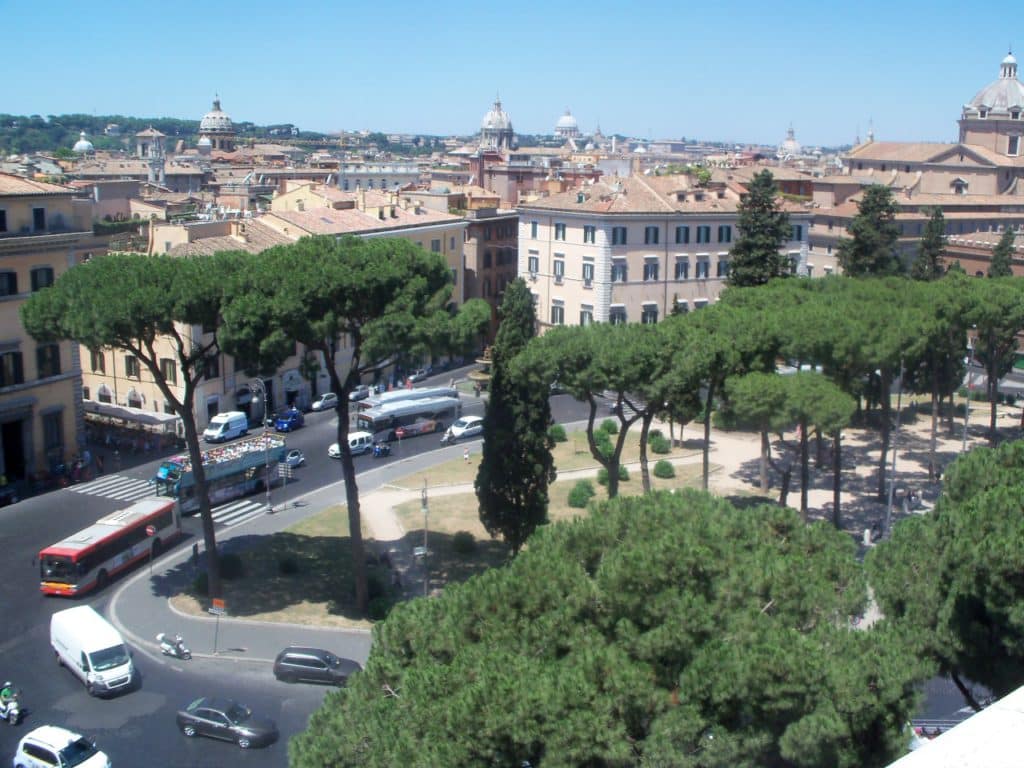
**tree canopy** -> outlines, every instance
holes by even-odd
[[[748,191],[739,204],[737,225],[738,237],[730,253],[730,267],[728,281],[729,286],[744,286],[761,285],[772,279],[791,276],[792,272],[790,260],[787,255],[780,253],[780,249],[791,237],[788,214],[781,210],[777,187],[770,171],[765,169],[754,176],[748,187]]]
[[[986,276],[994,278],[1012,276],[1012,262],[1016,232],[1011,225],[1006,225],[999,241],[993,251],[989,267]]]
[[[932,659],[964,689],[963,676],[986,686],[1000,697],[1024,684],[1024,585],[1020,577],[1020,565],[1024,560],[1024,520],[1019,512],[1024,506],[1024,442],[1005,443],[994,449],[980,447],[960,456],[946,471],[943,495],[933,513],[899,522],[894,528],[892,538],[878,546],[867,559],[868,573],[880,605],[886,616],[920,654]]]
[[[945,237],[945,221],[941,207],[935,206],[932,211],[919,246],[918,253],[911,267],[911,277],[916,280],[938,280],[945,274],[944,263]]]
[[[849,226],[850,238],[841,239],[838,248],[838,261],[845,275],[852,277],[881,276],[903,274],[904,266],[896,250],[896,245],[899,233],[895,220],[897,209],[891,190],[886,186],[875,184],[864,189],[862,198],[858,205],[858,213]]]
[[[501,319],[492,353],[491,375],[483,426],[484,439],[481,459],[475,483],[481,521],[490,535],[501,535],[515,554],[538,526],[547,523],[548,485],[555,480],[555,470],[551,450],[553,442],[548,433],[551,417],[549,399],[549,381],[543,376],[513,376],[509,370],[512,359],[521,352],[535,334],[536,320],[532,293],[521,278],[507,284],[500,312]]]
[[[431,599],[401,605],[377,628],[367,670],[351,679],[346,690],[330,694],[305,731],[290,742],[290,759],[293,766],[545,765],[802,766],[883,766],[905,750],[903,727],[913,708],[916,683],[929,669],[903,648],[894,632],[851,630],[846,617],[861,610],[867,595],[850,539],[823,524],[805,525],[793,511],[770,507],[741,511],[698,491],[614,499],[585,520],[541,528],[518,558]]]

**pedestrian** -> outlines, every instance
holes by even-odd
[[[474,388],[473,386],[474,394],[476,397],[480,397],[481,389],[481,388],[479,383],[474,383]]]
[[[96,459],[96,463],[97,475],[103,474],[104,470],[103,456],[97,452]]]
[[[467,445],[464,449],[463,453],[464,461],[465,463],[469,463],[470,458],[469,457],[469,448]]]

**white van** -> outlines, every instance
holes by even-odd
[[[57,612],[51,617],[50,638],[58,665],[65,666],[82,681],[90,695],[95,696],[130,689],[136,676],[129,651],[118,631],[102,617],[91,606],[83,605]]]
[[[374,442],[373,435],[368,432],[362,431],[351,433],[348,435],[350,454],[354,456],[372,451]],[[328,456],[331,458],[341,458],[341,451],[338,443],[333,443],[328,450]]]
[[[248,430],[248,420],[245,413],[238,411],[230,411],[217,414],[211,418],[208,426],[203,433],[203,438],[208,442],[221,442],[245,435]]]

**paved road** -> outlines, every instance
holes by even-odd
[[[207,622],[208,632],[186,638],[199,655],[188,665],[150,653],[149,638],[128,638],[144,680],[141,690],[110,700],[90,699],[82,686],[54,664],[47,639],[51,613],[82,602],[108,614],[111,596],[140,570],[114,581],[106,591],[75,602],[41,596],[35,554],[42,548],[108,514],[152,493],[150,482],[163,456],[150,461],[116,471],[91,481],[31,498],[0,510],[0,542],[11,566],[0,583],[0,602],[5,617],[0,627],[0,678],[11,678],[21,689],[29,715],[19,728],[0,727],[0,761],[10,758],[21,735],[39,724],[52,723],[93,735],[117,765],[139,765],[139,755],[160,755],[160,766],[216,766],[229,765],[278,766],[286,764],[286,738],[302,729],[327,692],[323,687],[279,684],[270,674],[265,660],[291,641],[289,628],[247,632],[242,624],[222,625],[215,659],[202,659],[204,651],[213,649],[214,622]],[[342,498],[341,463],[327,458],[326,447],[337,440],[334,413],[309,413],[306,427],[286,436],[289,446],[302,449],[307,463],[284,488],[273,489],[272,502],[278,511],[272,518],[265,515],[263,495],[249,497],[215,509],[223,541],[233,535],[258,535],[274,526],[298,520],[314,507],[295,507],[294,500],[318,493]],[[283,735],[281,743],[267,749],[241,753],[234,745],[207,740],[187,741],[174,727],[174,711],[192,698],[210,692],[231,694],[277,721]],[[437,437],[426,436],[397,443],[390,459],[355,458],[360,488],[366,490],[436,463]],[[583,406],[564,395],[551,398],[555,420],[565,422],[583,418]],[[369,649],[369,637],[322,643],[364,660]],[[165,600],[150,598],[148,602],[118,605],[118,614],[167,606]],[[185,550],[202,537],[198,518],[187,518]],[[483,401],[469,396],[463,400],[465,414],[482,414]],[[157,572],[179,556],[170,551],[157,561]],[[174,616],[166,613],[167,620],[166,630],[174,630]],[[445,383],[450,373],[426,383]]]

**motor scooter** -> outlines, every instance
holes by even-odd
[[[184,643],[183,639],[180,635],[176,635],[172,638],[168,637],[165,633],[160,633],[155,637],[160,645],[161,652],[165,655],[185,660],[190,660],[192,656],[190,650]]]
[[[12,698],[4,705],[0,707],[0,718],[6,720],[10,725],[15,726],[19,723],[23,713],[19,700],[19,693],[16,691]]]
[[[443,446],[448,446],[456,444],[456,438],[454,434],[450,428],[443,435],[439,443]]]
[[[373,449],[373,458],[380,458],[390,456],[391,450],[390,446],[385,443],[375,443]]]

